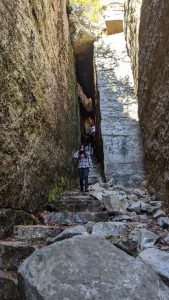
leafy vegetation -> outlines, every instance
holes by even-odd
[[[67,178],[62,176],[63,177],[57,177],[57,178],[54,185],[50,191],[49,190],[48,196],[48,200],[49,202],[53,202],[57,201],[57,199],[59,195],[60,194],[66,190],[70,190],[69,191],[74,189],[75,187],[75,182],[71,181]]]
[[[70,3],[75,4],[83,5],[85,11],[84,11],[83,15],[87,17],[91,22],[96,23],[98,22],[99,16],[100,13],[102,9],[101,6],[100,0],[70,0]]]

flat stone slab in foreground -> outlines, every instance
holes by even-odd
[[[100,300],[148,300],[152,299],[161,300],[169,300],[169,289],[162,283],[157,275],[139,259],[135,259],[124,252],[113,246],[103,238],[99,237],[78,237],[72,239],[61,241],[36,251],[28,258],[24,262],[19,269],[19,284],[21,289],[25,291],[24,299],[29,300],[63,300],[67,299],[72,300],[83,300],[87,299]]]

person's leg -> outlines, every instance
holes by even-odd
[[[85,187],[85,191],[88,191],[88,178],[89,172],[89,168],[85,168],[84,171]]]
[[[78,169],[80,181],[80,191],[83,192],[83,168],[80,168]]]

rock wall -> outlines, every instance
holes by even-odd
[[[8,207],[33,211],[39,208],[46,199],[49,191],[60,176],[73,174],[72,154],[76,148],[79,141],[79,117],[76,90],[76,81],[74,67],[74,58],[69,36],[69,30],[66,9],[66,0],[29,0],[0,0],[0,7],[1,14],[0,23],[0,104],[1,110],[0,159],[2,163],[0,174],[1,185],[0,198],[0,207]]]
[[[134,31],[131,30],[132,19],[135,23],[135,14],[132,13],[137,9],[137,1],[127,1],[129,9],[126,12],[128,22],[126,26],[128,27],[128,35],[133,42],[127,44],[133,54],[132,59],[136,61],[136,66],[138,69],[138,88],[139,110],[139,115],[144,145],[146,166],[149,179],[150,190],[155,191],[164,201],[167,206],[169,203],[168,199],[169,193],[169,125],[168,121],[169,117],[169,107],[168,103],[169,91],[168,85],[169,81],[169,74],[168,70],[169,66],[169,41],[168,37],[169,23],[169,4],[167,1],[153,0],[149,1],[143,0],[140,13],[139,39]],[[137,55],[137,48],[139,49],[138,56]]]
[[[127,54],[124,36],[123,32],[115,35],[105,36],[95,43],[95,59],[97,78],[97,83],[100,99],[101,127],[101,132],[103,141],[104,163],[104,172],[107,181],[113,178],[114,183],[127,186],[138,186],[144,179],[144,159],[140,134],[140,129],[138,119],[138,106],[137,99],[134,94],[134,85],[131,67],[131,62]]]
[[[134,82],[135,86],[135,90],[137,93],[138,83],[138,39],[140,20],[140,12],[141,8],[142,0],[126,0],[124,4],[124,9],[125,13],[124,18],[124,26],[125,38],[126,40],[128,53],[132,61],[133,67]]]

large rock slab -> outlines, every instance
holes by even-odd
[[[169,253],[158,249],[153,248],[149,248],[140,253],[139,255],[144,262],[146,264],[150,266],[169,286]]]
[[[161,300],[169,300],[169,290],[159,279],[151,269],[146,267],[140,260],[136,260],[117,248],[113,246],[103,238],[97,237],[76,237],[72,239],[59,242],[37,251],[26,260],[19,269],[19,285],[23,292],[25,299],[30,300],[62,300],[66,299],[73,300],[95,299],[106,300],[115,300],[119,299],[124,300],[128,299],[133,300],[148,300],[152,299]]]
[[[48,199],[58,187],[64,174],[69,177],[75,175],[74,170],[73,158],[70,154],[70,148],[73,153],[78,146],[80,137],[78,107],[74,58],[70,37],[66,8],[67,0],[57,1],[14,1],[7,0],[0,3],[0,9],[2,14],[0,31],[1,41],[0,64],[1,71],[0,76],[0,98],[1,126],[0,139],[2,147],[0,153],[1,166],[0,171],[1,189],[0,206],[22,209],[29,211],[39,210]]]
[[[60,229],[55,226],[51,226],[39,225],[23,226],[19,225],[21,226],[16,226],[13,234],[13,238],[17,240],[24,241],[35,241],[44,240],[49,237],[54,237],[59,234],[60,234]]]
[[[98,222],[98,223],[93,225],[93,228],[92,235],[100,236],[105,237],[109,237],[116,236],[120,234],[124,234],[125,233],[127,228],[126,224],[125,224],[121,222]]]
[[[53,211],[60,212],[69,211],[73,212],[84,211],[101,211],[101,205],[100,201],[97,200],[92,197],[87,196],[70,196],[66,195],[68,196],[61,196],[61,198],[59,199],[57,199],[52,203],[48,205],[48,208]]]
[[[35,251],[35,248],[31,246],[27,243],[22,242],[10,241],[0,241],[0,270],[5,271],[9,271],[16,272],[20,264],[29,256]]]
[[[95,222],[104,222],[108,220],[109,216],[107,212],[51,212],[53,213],[44,214],[43,217],[44,223],[50,225],[60,224],[65,225],[84,224],[90,222],[90,221]]]
[[[144,0],[133,0],[135,1],[126,0],[125,12],[126,34],[128,50],[133,63],[133,69],[134,73],[135,85],[137,92],[139,104],[139,121],[141,126],[143,142],[144,142],[145,160],[146,168],[149,180],[149,189],[150,189],[166,202],[166,206],[168,206],[169,192],[168,186],[169,180],[168,163],[169,165],[168,146],[169,137],[168,122],[169,115],[168,104],[168,99],[169,95],[168,84],[169,76],[168,72],[169,64],[169,56],[168,21],[169,1],[154,0],[150,1]]]
[[[137,112],[138,108],[137,99],[134,94],[134,86],[130,60],[127,54],[126,45],[123,33],[108,36],[104,36],[95,43],[95,60],[97,76],[97,84],[99,92],[101,119],[100,125],[103,143],[104,157],[104,173],[107,180],[113,178],[115,184],[121,184],[127,186],[137,186],[144,180],[144,170],[142,144]]]

